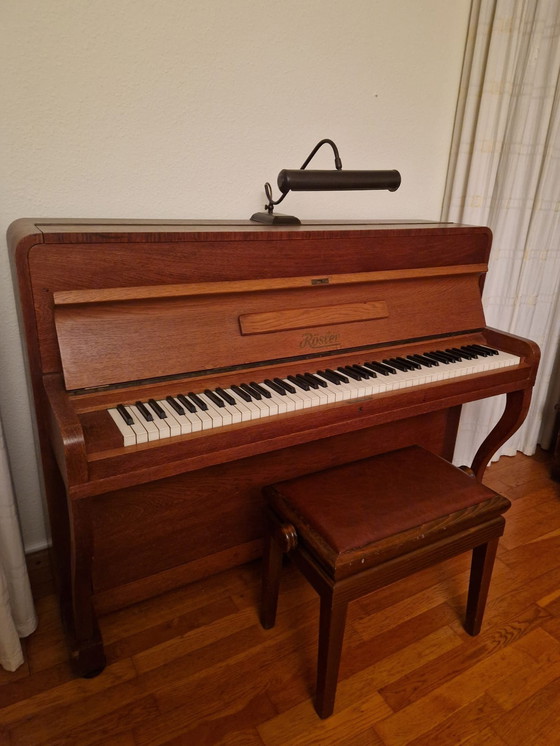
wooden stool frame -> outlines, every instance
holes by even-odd
[[[320,618],[315,709],[322,719],[333,713],[348,603],[373,591],[454,556],[473,550],[464,628],[471,636],[480,633],[499,537],[504,533],[505,519],[500,516],[387,561],[336,581],[328,575],[318,562],[303,546],[299,545],[295,527],[281,519],[273,510],[268,511],[269,530],[266,539],[263,561],[263,575],[261,623],[266,630],[275,624],[283,556],[287,553],[320,596]]]

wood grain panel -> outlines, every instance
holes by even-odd
[[[65,382],[68,389],[78,389],[236,366],[283,358],[297,357],[314,352],[351,348],[403,339],[419,338],[484,327],[484,317],[480,303],[479,275],[475,273],[452,276],[422,277],[398,281],[368,282],[357,285],[336,285],[263,289],[259,292],[207,295],[76,304],[55,306],[54,313]],[[279,328],[267,334],[241,335],[238,318],[254,314],[293,313],[298,319],[305,306],[316,322],[308,327]],[[345,324],[339,321],[320,323],[321,309],[347,305],[351,300],[353,304],[386,303],[388,315]]]

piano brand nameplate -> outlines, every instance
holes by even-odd
[[[314,308],[301,308],[243,315],[238,318],[242,335],[269,333],[286,330],[307,328],[385,318],[389,315],[386,301],[365,301],[367,302],[343,304],[331,307],[325,306]]]

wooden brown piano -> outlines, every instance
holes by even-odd
[[[105,659],[97,616],[257,557],[261,551],[263,485],[417,443],[450,460],[462,403],[506,393],[505,413],[476,453],[472,468],[479,479],[495,450],[523,423],[529,404],[540,352],[534,343],[486,327],[480,295],[490,253],[491,233],[487,228],[435,223],[310,224],[266,228],[249,222],[26,220],[13,222],[8,235],[26,347],[61,608],[75,672],[89,677],[103,669]],[[472,344],[498,351],[474,356]],[[406,369],[411,361],[434,362]]]

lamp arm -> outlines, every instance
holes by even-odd
[[[327,138],[320,141],[313,149],[310,154],[301,167],[300,171],[301,170],[305,169],[308,164],[322,145],[327,144],[331,145],[334,153],[335,159],[335,168],[338,170],[342,169],[342,165],[338,149],[335,143],[330,139]]]

